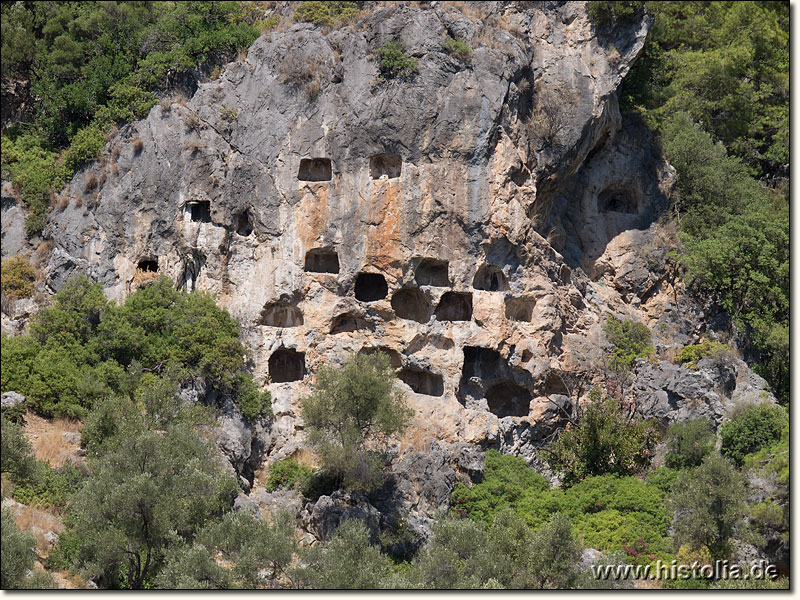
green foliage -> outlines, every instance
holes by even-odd
[[[672,485],[679,475],[679,471],[668,467],[659,467],[647,473],[645,478],[647,485],[657,488],[666,494],[670,492]]]
[[[306,22],[310,22],[318,26],[335,26],[342,22],[352,18],[358,14],[357,2],[347,1],[304,1],[299,4],[294,14],[295,21]]]
[[[647,467],[652,457],[652,449],[659,438],[655,424],[649,421],[636,421],[620,400],[602,393],[598,387],[590,392],[588,405],[585,409],[578,425],[562,432],[558,439],[549,446],[546,459],[552,469],[562,474],[565,484],[573,484],[589,476],[609,473],[623,475],[635,474]]]
[[[25,436],[21,426],[2,417],[0,421],[1,430],[0,437],[0,472],[8,475],[12,481],[26,481],[31,480],[35,477],[37,470],[37,464],[30,444]]]
[[[36,274],[34,269],[27,260],[20,256],[15,256],[2,260],[2,268],[0,278],[0,288],[4,297],[9,299],[24,298],[30,297],[34,291],[33,285],[36,278]]]
[[[292,577],[301,587],[317,589],[375,589],[381,587],[381,583],[389,570],[389,559],[381,554],[379,548],[370,542],[370,532],[361,521],[350,519],[341,524],[325,548],[313,548],[305,554],[304,561],[308,566],[294,570]]]
[[[55,297],[52,305],[40,311],[32,324],[32,336],[2,337],[2,389],[18,391],[27,397],[33,410],[45,416],[61,415],[82,418],[94,404],[114,394],[130,395],[140,385],[152,383],[153,374],[143,377],[143,372],[172,373],[171,378],[186,381],[194,377],[203,377],[214,388],[233,397],[244,413],[251,420],[272,415],[268,392],[260,392],[251,376],[244,372],[244,350],[239,340],[237,323],[206,294],[176,291],[166,277],[138,290],[121,306],[114,306],[107,301],[99,284],[91,284],[84,276],[67,282]]]
[[[279,578],[283,577],[296,549],[296,545],[293,539],[294,529],[292,516],[287,513],[278,513],[273,524],[255,518],[246,511],[227,512],[221,520],[210,524],[198,534],[195,542],[171,549],[167,555],[164,566],[153,582],[153,587],[169,589],[215,589],[240,588],[251,589],[277,586]],[[219,555],[230,568],[222,568],[217,561]]]
[[[296,460],[288,458],[276,462],[270,467],[269,476],[266,486],[267,490],[271,492],[281,487],[297,489],[302,490],[306,488],[313,474],[313,469],[304,465],[299,464]]]
[[[721,428],[722,448],[722,454],[730,459],[738,466],[742,465],[746,455],[757,452],[761,449],[770,446],[779,441],[783,430],[788,427],[788,417],[787,412],[783,407],[766,404],[759,404],[747,408],[731,420],[724,423]]]
[[[339,479],[344,488],[370,490],[379,483],[384,461],[380,451],[386,445],[386,439],[404,428],[412,413],[406,405],[401,393],[393,390],[394,375],[386,355],[379,353],[372,355],[354,355],[340,368],[322,367],[317,373],[313,394],[302,401],[302,412],[308,441],[320,455],[325,469]]]
[[[743,515],[747,490],[745,479],[724,457],[717,453],[707,456],[699,467],[683,471],[672,486],[667,505],[674,514],[673,522],[674,536],[676,547],[687,543],[691,547],[707,546],[714,559],[728,559],[731,551],[730,542],[737,524]]]
[[[638,1],[628,1],[594,0],[588,3],[588,7],[589,17],[597,28],[605,29],[615,26],[622,26],[630,24],[636,21],[641,14],[646,2]]]
[[[387,41],[375,51],[375,55],[378,57],[379,63],[380,76],[384,78],[404,77],[408,77],[418,72],[417,59],[407,55],[405,51],[405,46],[402,42],[392,41]]]
[[[707,455],[714,451],[716,438],[711,428],[711,424],[707,419],[703,418],[681,423],[673,423],[668,429],[666,435],[668,452],[665,457],[665,465],[670,468],[677,469],[699,466]]]
[[[785,3],[696,2],[648,2],[655,19],[644,50],[620,91],[623,108],[638,111],[659,134],[666,157],[678,172],[676,209],[679,214],[684,252],[680,257],[697,291],[726,310],[751,338],[757,361],[755,369],[766,378],[782,403],[789,399],[789,187],[781,183],[788,175],[789,10]],[[765,187],[773,181],[774,191]]]
[[[47,462],[38,462],[36,470],[30,478],[23,479],[11,478],[14,485],[13,494],[15,499],[23,504],[43,507],[64,508],[74,493],[81,488],[85,480],[85,473],[79,468],[73,465],[66,465],[58,469],[53,469]]]
[[[209,442],[199,437],[187,424],[175,424],[161,431],[146,430],[123,440],[118,448],[103,455],[93,464],[90,476],[84,487],[75,495],[71,509],[72,531],[81,541],[76,563],[89,577],[96,578],[106,587],[124,586],[133,589],[140,589],[150,581],[168,549],[189,541],[214,517],[230,506],[236,491],[236,483],[220,464]]]
[[[453,55],[464,61],[468,60],[472,54],[472,50],[468,43],[462,38],[457,38],[447,37],[441,44],[443,50],[449,54]]]
[[[675,362],[694,369],[697,369],[697,362],[705,358],[712,357],[724,357],[730,355],[730,348],[724,344],[712,341],[705,341],[699,344],[689,345],[684,346],[678,353],[675,358]]]
[[[528,467],[523,458],[499,454],[498,450],[490,449],[485,453],[485,467],[484,476],[481,482],[469,487],[459,482],[451,495],[451,510],[456,516],[469,517],[474,520],[482,521],[488,525],[492,523],[497,512],[509,505],[513,506],[523,493],[531,489],[535,491],[544,491],[550,487],[546,479]]]
[[[630,370],[636,359],[646,357],[653,352],[651,332],[644,324],[628,320],[620,320],[610,316],[604,325],[604,331],[608,340],[612,345],[610,365],[613,370],[622,372]]]
[[[113,127],[145,116],[156,101],[156,92],[163,92],[175,78],[248,46],[260,35],[243,2],[186,2],[164,3],[114,2],[26,3],[4,3],[2,10],[2,76],[30,80],[32,95],[37,99],[32,117],[24,126],[12,128],[2,140],[3,169],[21,189],[23,199],[31,211],[26,224],[28,236],[41,232],[46,222],[47,198],[50,192],[58,189],[76,170],[97,157]],[[60,149],[66,150],[62,159],[58,159]]]
[[[0,586],[4,589],[21,589],[25,587],[26,574],[28,570],[33,569],[36,553],[35,549],[36,543],[33,535],[28,532],[20,532],[17,528],[11,509],[3,507],[1,512],[2,518],[2,526],[0,530],[0,538],[2,542],[2,552],[0,552]]]

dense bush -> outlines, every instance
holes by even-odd
[[[697,369],[697,362],[705,358],[712,357],[724,357],[730,355],[730,348],[724,344],[712,341],[705,341],[699,344],[686,345],[679,351],[675,357],[675,362],[683,365],[689,368]]]
[[[618,25],[626,25],[635,22],[637,18],[642,15],[645,2],[641,1],[627,1],[629,0],[617,1],[604,0],[602,1],[594,0],[588,3],[588,15],[597,28],[608,28]]]
[[[707,455],[714,451],[716,438],[711,428],[711,423],[705,418],[685,422],[671,424],[666,433],[667,447],[667,453],[665,457],[665,465],[670,468],[677,469],[699,466]]]
[[[87,410],[100,400],[115,394],[131,395],[139,385],[145,385],[153,375],[145,372],[172,373],[183,381],[196,377],[204,377],[211,387],[233,396],[246,415],[251,419],[272,414],[268,392],[260,392],[250,376],[244,372],[244,350],[238,338],[238,326],[228,313],[218,307],[210,296],[199,292],[187,293],[176,290],[166,277],[138,290],[121,306],[112,305],[105,297],[99,284],[91,284],[83,277],[68,281],[55,297],[52,305],[42,310],[34,319],[31,336],[4,337],[2,344],[2,391],[15,390],[26,396],[32,409],[45,416],[62,415],[84,418]]]
[[[244,2],[186,2],[164,3],[116,2],[22,3],[3,3],[2,12],[2,78],[28,79],[36,101],[30,121],[9,131],[2,141],[3,172],[21,187],[22,198],[31,210],[26,227],[28,235],[39,233],[44,226],[48,194],[59,188],[84,164],[95,159],[115,126],[144,117],[157,100],[156,95],[171,87],[185,74],[250,45],[258,37],[259,29],[251,24],[258,14],[247,10]],[[66,150],[59,160],[60,149]]]
[[[20,256],[15,256],[2,260],[2,267],[0,273],[0,288],[4,297],[8,299],[25,298],[30,297],[34,291],[34,284],[36,277],[36,273],[34,269],[27,260]]]
[[[561,473],[566,484],[573,484],[589,476],[609,473],[623,475],[638,473],[648,466],[652,457],[652,450],[658,440],[658,431],[654,423],[649,421],[637,421],[619,399],[604,394],[598,387],[589,393],[589,403],[584,409],[579,424],[561,432],[559,438],[549,446],[545,453],[545,459],[554,471]]]
[[[30,444],[25,436],[21,426],[2,417],[0,421],[1,426],[0,435],[0,473],[8,476],[10,480],[22,482],[31,480],[35,477],[37,470],[37,463]]]
[[[716,452],[706,457],[699,467],[683,471],[672,486],[668,499],[668,506],[673,513],[674,538],[676,547],[686,544],[693,548],[704,546],[709,549],[714,559],[729,559],[731,551],[730,542],[739,521],[744,514],[745,500],[747,493],[745,478],[724,457]]]
[[[385,353],[379,353],[372,355],[354,355],[340,368],[324,366],[317,372],[313,393],[302,401],[302,412],[308,441],[321,457],[324,469],[338,479],[345,488],[368,490],[379,484],[384,464],[382,451],[389,436],[402,430],[412,414],[400,392],[393,389],[395,377]]]
[[[375,50],[375,54],[378,58],[380,75],[384,78],[390,78],[404,76],[410,76],[418,72],[417,60],[407,55],[405,51],[405,47],[402,42],[392,41],[387,41],[382,46]]]
[[[722,447],[721,452],[738,466],[742,465],[746,455],[757,452],[761,449],[772,445],[780,440],[782,431],[788,426],[788,416],[786,411],[783,407],[766,404],[759,404],[747,408],[732,419],[724,423],[721,429]]]
[[[267,490],[271,492],[281,487],[296,489],[302,490],[306,488],[314,472],[311,468],[301,464],[293,459],[288,458],[276,462],[270,467],[269,476],[266,486]]]
[[[609,367],[616,371],[626,371],[630,369],[636,359],[648,356],[653,350],[651,332],[644,324],[629,320],[620,320],[610,316],[605,323],[603,328],[607,338],[612,347]]]

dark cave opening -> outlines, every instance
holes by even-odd
[[[391,154],[380,154],[370,157],[370,175],[372,179],[379,179],[383,176],[390,178],[395,178],[400,177],[402,168],[402,160],[399,155]]]
[[[190,204],[191,219],[193,222],[210,223],[211,219],[210,201],[198,201]]]
[[[472,317],[472,294],[461,292],[446,292],[441,298],[434,314],[439,321],[469,321]]]
[[[444,392],[443,381],[443,376],[425,370],[412,368],[404,368],[399,372],[398,377],[410,387],[416,393],[431,396],[442,396]]]
[[[518,385],[512,381],[504,381],[492,385],[486,392],[486,398],[490,411],[501,418],[509,416],[523,417],[528,415],[530,411],[530,402],[532,397],[529,391],[523,387]]]
[[[523,322],[530,322],[532,318],[532,314],[535,303],[533,299],[512,297],[505,300],[505,315],[508,320]]]
[[[242,236],[246,237],[250,235],[253,231],[252,222],[249,210],[245,210],[240,213],[237,218],[236,227],[236,233]]]
[[[333,250],[324,248],[319,248],[310,250],[306,254],[305,259],[304,270],[308,272],[339,274],[339,262],[337,252]]]
[[[137,265],[137,270],[144,272],[153,273],[158,273],[158,264],[156,260],[150,259],[141,259]]]
[[[441,260],[430,258],[423,258],[417,267],[415,273],[416,284],[429,286],[446,287],[450,285],[448,269],[449,265],[448,261]]]
[[[332,178],[332,171],[331,160],[327,158],[308,158],[300,160],[298,175],[298,179],[302,181],[318,182],[321,181],[330,181]]]
[[[506,276],[500,268],[494,265],[482,265],[478,270],[473,280],[473,287],[478,290],[489,291],[507,291],[509,288]]]
[[[282,348],[274,352],[270,357],[268,362],[270,379],[275,383],[282,383],[302,380],[305,374],[305,354],[292,349]]]
[[[428,323],[433,312],[430,300],[427,295],[421,290],[417,288],[404,288],[393,294],[391,301],[391,305],[398,317],[422,323]]]
[[[600,193],[598,197],[598,208],[599,212],[604,213],[613,212],[629,214],[639,214],[639,203],[637,198],[631,189],[623,189],[611,188]]]
[[[357,300],[365,302],[374,302],[382,299],[386,297],[388,293],[388,286],[383,275],[375,273],[361,272],[356,276],[355,287],[355,296]]]
[[[352,313],[343,313],[333,318],[331,325],[330,333],[333,334],[351,332],[367,329],[372,329],[371,325],[366,319],[359,315]]]

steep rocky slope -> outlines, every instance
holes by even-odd
[[[352,352],[388,351],[415,414],[414,437],[457,446],[439,462],[455,461],[463,442],[498,447],[536,461],[536,449],[552,434],[589,384],[604,377],[603,322],[612,315],[644,321],[653,331],[658,359],[637,365],[633,387],[642,414],[667,422],[705,414],[719,424],[727,406],[745,397],[766,398],[765,383],[738,360],[708,361],[692,371],[668,360],[676,349],[710,335],[702,310],[686,298],[667,257],[676,235],[659,221],[675,178],[640,124],[620,114],[616,90],[644,45],[648,20],[615,30],[613,39],[596,33],[583,2],[470,3],[461,10],[449,3],[376,4],[361,21],[329,31],[303,23],[260,37],[241,62],[231,63],[219,78],[202,84],[188,102],[161,102],[146,119],[123,128],[110,142],[102,158],[79,173],[61,195],[68,205],[51,215],[47,233],[54,244],[46,269],[47,286],[54,291],[72,274],[83,273],[103,283],[109,296],[120,300],[156,273],[168,275],[179,287],[210,291],[238,320],[251,350],[256,378],[271,390],[276,421],[268,426],[250,427],[230,405],[221,429],[222,445],[239,471],[251,475],[263,457],[274,460],[291,454],[303,445],[299,405],[320,365],[341,363]],[[383,79],[374,50],[395,39],[419,62],[417,75]],[[440,45],[448,36],[464,38],[473,50],[468,60],[449,55]],[[21,221],[4,190],[4,247]],[[448,495],[414,488],[405,495],[432,506]]]

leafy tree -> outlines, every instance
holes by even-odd
[[[119,448],[97,459],[86,485],[76,494],[71,510],[73,534],[82,540],[76,561],[89,577],[98,578],[105,587],[123,586],[133,589],[140,589],[151,580],[167,549],[193,539],[199,530],[212,518],[231,505],[237,485],[232,477],[224,471],[209,443],[201,438],[186,424],[171,425],[164,431],[144,431],[133,437],[123,440]]]
[[[382,472],[383,460],[379,451],[388,437],[404,429],[411,415],[400,392],[393,389],[394,376],[387,357],[381,353],[371,355],[352,355],[341,368],[323,367],[317,373],[313,393],[302,401],[302,412],[308,440],[320,455],[325,469],[337,477],[344,486],[351,489],[369,490],[377,484]]]
[[[708,419],[702,418],[682,423],[673,423],[668,429],[666,434],[667,444],[667,453],[665,457],[665,465],[670,468],[677,469],[699,466],[707,455],[714,451],[716,439]]]
[[[674,514],[673,521],[674,536],[676,547],[686,544],[694,548],[705,546],[710,550],[714,559],[728,559],[731,550],[730,541],[737,525],[743,515],[747,491],[745,479],[724,457],[717,453],[713,453],[705,458],[699,467],[683,471],[673,485],[668,500],[668,505]]]
[[[306,567],[294,570],[292,577],[302,587],[318,589],[375,589],[380,588],[389,569],[389,559],[381,554],[379,548],[370,542],[370,532],[361,521],[350,519],[340,525],[332,538],[324,548],[312,548],[305,557]]]
[[[284,576],[296,550],[296,544],[293,539],[294,529],[292,516],[287,513],[277,513],[274,524],[255,518],[247,511],[227,512],[221,520],[211,523],[199,533],[193,544],[180,546],[170,550],[165,561],[165,565],[154,581],[154,587],[170,589],[201,588],[225,589],[233,587],[249,588],[278,587],[279,579]],[[220,555],[228,567],[222,568],[216,559]]]
[[[8,475],[12,481],[27,481],[33,479],[36,474],[37,464],[30,444],[25,436],[21,426],[2,417],[0,421],[3,430],[0,436],[0,472]]]
[[[578,425],[563,431],[559,437],[546,451],[546,460],[552,469],[562,474],[565,484],[573,484],[589,476],[609,473],[622,475],[635,474],[646,468],[651,459],[652,451],[658,437],[657,429],[652,422],[634,420],[630,410],[626,410],[620,400],[604,394],[596,387],[589,393],[589,404],[585,409]]]
[[[746,455],[757,452],[761,449],[772,445],[780,440],[783,429],[788,426],[788,415],[783,407],[766,404],[758,404],[747,408],[731,420],[724,423],[721,428],[722,448],[722,454],[730,459],[738,466],[742,465]]]

